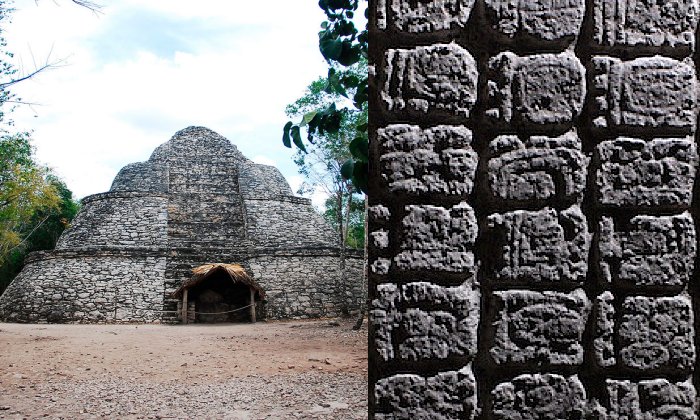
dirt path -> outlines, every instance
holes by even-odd
[[[351,331],[351,321],[316,321],[266,322],[251,324],[169,326],[159,325],[41,325],[0,324],[0,418],[152,418],[307,419],[366,419],[367,367],[367,336],[364,328],[359,332]]]

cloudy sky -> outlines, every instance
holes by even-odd
[[[12,114],[17,130],[32,130],[38,159],[53,168],[78,198],[108,190],[117,171],[128,163],[146,160],[154,148],[169,139],[176,131],[191,125],[205,126],[228,138],[247,156],[257,162],[276,165],[296,189],[301,180],[291,159],[292,151],[281,144],[281,130],[287,120],[283,107],[302,95],[306,86],[317,77],[326,73],[326,65],[317,49],[317,33],[324,16],[314,0],[221,1],[217,0],[96,0],[106,6],[97,15],[66,0],[16,0],[11,22],[4,27],[9,49],[15,53],[18,65],[25,73],[46,61],[61,61],[62,65],[16,86],[14,90],[23,100],[39,105],[21,107]]]

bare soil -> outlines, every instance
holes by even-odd
[[[365,419],[367,415],[367,335],[365,326],[359,331],[351,331],[352,320],[326,320],[309,321],[261,322],[255,324],[131,325],[48,325],[0,324],[0,418],[14,419],[35,418],[116,418],[135,419],[150,418],[299,419]]]

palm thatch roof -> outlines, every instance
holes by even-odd
[[[174,298],[180,298],[185,290],[193,287],[199,284],[209,277],[217,273],[225,272],[234,283],[240,282],[255,290],[260,299],[264,299],[265,295],[264,291],[248,274],[243,267],[237,264],[230,264],[216,263],[214,264],[206,264],[192,269],[193,275],[190,279],[186,280],[176,291],[170,295]]]

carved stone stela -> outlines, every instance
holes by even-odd
[[[371,156],[369,225],[370,371],[370,419],[479,419],[494,420],[577,419],[698,419],[700,376],[697,359],[700,283],[696,269],[699,206],[694,187],[699,160],[697,142],[698,89],[696,38],[700,8],[697,0],[660,1],[656,0],[378,0],[370,2],[370,148]]]

